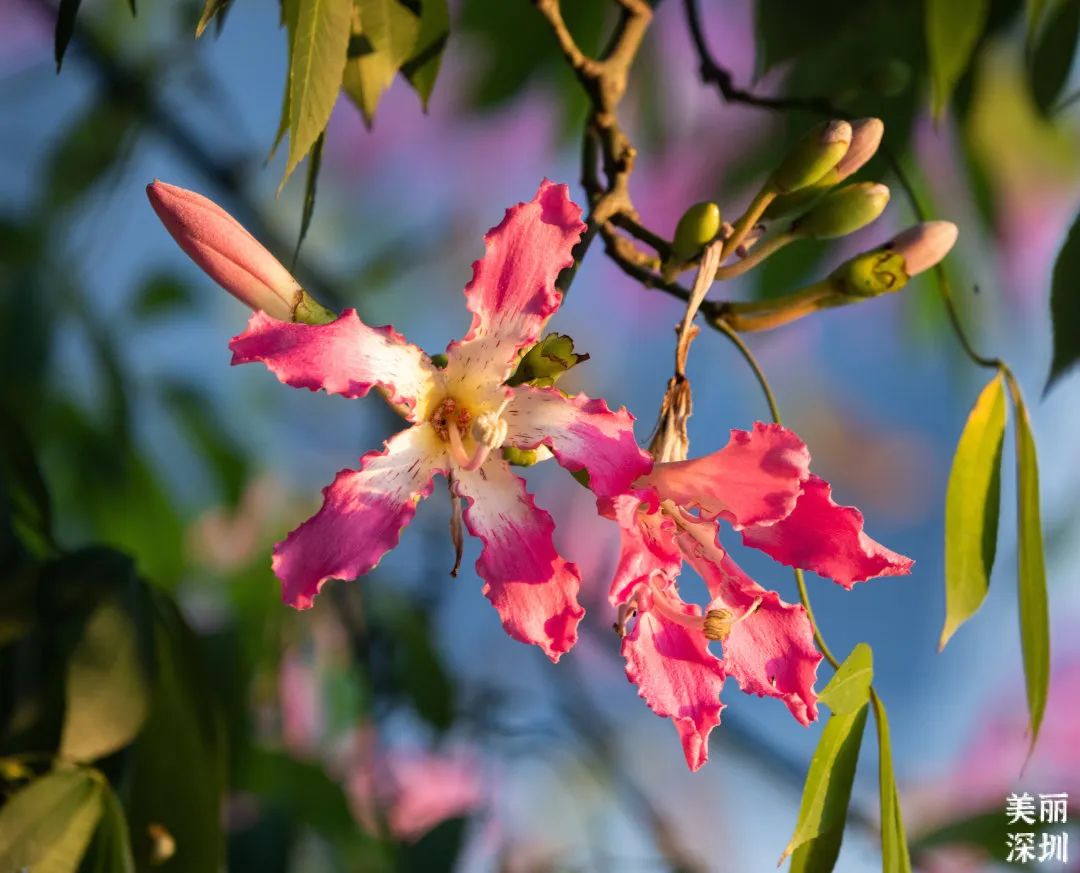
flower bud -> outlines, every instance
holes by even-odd
[[[835,120],[817,125],[794,145],[770,177],[767,186],[777,193],[784,194],[804,188],[817,182],[839,163],[849,149],[852,138],[852,127],[847,121]]]
[[[295,308],[305,297],[302,289],[286,268],[231,216],[211,200],[194,192],[156,180],[146,187],[148,198],[159,218],[182,249],[219,285],[250,308],[263,311],[280,321],[293,321]]]
[[[950,221],[938,221],[924,222],[906,230],[886,244],[885,248],[893,251],[903,257],[906,272],[910,276],[914,276],[938,264],[954,246],[958,236],[958,227]]]
[[[688,261],[698,255],[704,247],[716,237],[721,228],[722,218],[720,207],[715,202],[705,201],[690,206],[679,220],[675,231],[672,249],[672,257],[677,261]]]
[[[890,198],[889,190],[884,184],[865,182],[848,185],[827,194],[792,226],[792,232],[801,237],[815,239],[830,239],[845,236],[858,230],[875,220],[884,210]]]
[[[864,118],[851,122],[852,136],[848,150],[834,168],[835,182],[843,181],[863,167],[877,151],[883,137],[884,123],[879,118]]]

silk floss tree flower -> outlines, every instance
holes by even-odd
[[[485,236],[485,256],[476,262],[464,296],[473,321],[465,338],[449,344],[443,369],[391,327],[370,327],[350,308],[335,318],[306,295],[292,276],[227,213],[202,196],[157,181],[148,187],[149,199],[168,230],[206,272],[255,311],[245,332],[230,341],[234,364],[261,362],[284,384],[355,398],[377,388],[409,426],[360,459],[359,468],[342,470],[325,490],[322,508],[275,547],[271,566],[283,583],[283,600],[299,609],[308,608],[329,578],[353,579],[370,571],[396,543],[421,499],[431,494],[435,475],[448,476],[454,494],[465,501],[464,523],[483,542],[476,568],[507,632],[516,639],[539,646],[554,662],[573,646],[583,611],[578,602],[579,572],[554,549],[552,517],[538,506],[502,455],[504,446],[526,451],[545,446],[565,469],[587,473],[591,489],[600,497],[614,498],[650,468],[650,460],[633,439],[633,418],[624,408],[613,412],[604,401],[528,384],[508,386],[523,351],[534,345],[563,298],[555,283],[560,271],[573,263],[571,251],[584,229],[580,208],[569,199],[567,187],[544,180],[532,201],[509,208],[503,221]]]
[[[676,377],[670,381],[651,452],[659,462],[624,494],[598,500],[600,512],[619,523],[622,549],[608,597],[617,610],[627,676],[652,710],[675,723],[689,768],[696,771],[707,761],[709,732],[721,721],[721,690],[730,675],[745,693],[778,698],[804,726],[818,717],[814,683],[822,654],[816,649],[812,624],[803,606],[784,602],[777,592],[764,588],[742,570],[719,542],[721,521],[738,531],[745,545],[759,549],[781,563],[817,572],[847,588],[873,577],[909,573],[913,562],[866,536],[860,511],[834,503],[829,483],[811,473],[808,448],[799,437],[779,424],[756,423],[751,431],[733,430],[727,446],[704,457],[687,460],[686,421],[690,414],[690,389],[684,370],[696,306],[691,306],[683,323],[676,358]],[[685,562],[702,577],[711,598],[704,609],[683,599],[677,581]],[[701,302],[719,263],[716,251],[706,250],[691,299]],[[718,642],[720,654],[709,647]]]

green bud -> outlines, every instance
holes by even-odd
[[[762,221],[769,223],[785,217],[802,214],[821,199],[839,180],[838,171],[834,168],[827,171],[821,179],[813,184],[787,194],[778,195],[768,206],[762,217]]]
[[[589,359],[589,355],[575,353],[572,339],[568,336],[552,333],[530,348],[521,359],[517,368],[506,384],[513,386],[527,383],[542,387],[548,387],[554,384],[563,373],[580,363]]]
[[[835,120],[818,124],[793,146],[768,180],[768,187],[781,195],[804,188],[817,182],[842,159],[848,150],[852,137],[852,127],[847,121]]]
[[[444,369],[448,364],[448,356],[444,353],[438,353],[429,357],[434,366],[440,369]]]
[[[687,209],[679,220],[675,231],[672,249],[672,258],[677,261],[687,261],[697,256],[705,246],[715,238],[721,227],[722,217],[720,207],[712,201],[705,201],[693,205]]]
[[[830,239],[845,236],[858,230],[875,220],[884,210],[889,200],[889,190],[884,184],[865,182],[848,185],[828,193],[792,226],[792,232],[804,238],[817,239]]]
[[[510,446],[504,446],[502,450],[504,459],[510,464],[515,466],[528,467],[536,464],[540,459],[538,450],[525,450]]]
[[[305,291],[302,291],[300,298],[293,310],[292,322],[314,325],[327,324],[337,319],[338,315],[318,302]]]
[[[850,296],[861,297],[871,297],[900,290],[908,282],[909,276],[905,269],[903,256],[892,250],[878,250],[860,255],[843,264],[830,276],[830,280],[836,284],[840,293]]]

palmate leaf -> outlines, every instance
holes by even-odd
[[[1029,726],[1032,750],[1037,741],[1047,700],[1050,674],[1049,610],[1047,593],[1041,519],[1037,455],[1029,417],[1019,386],[1009,373],[1008,382],[1014,409],[1017,481],[1018,598],[1019,602],[1020,632],[1029,715]]]
[[[945,561],[946,617],[939,644],[941,650],[960,626],[978,610],[986,596],[996,548],[1000,499],[1001,452],[1005,425],[1005,393],[1001,375],[997,374],[982,390],[968,418],[958,444],[948,483],[945,514]]]
[[[935,118],[940,118],[945,112],[957,83],[970,65],[975,48],[985,28],[990,6],[989,0],[927,0],[925,11],[926,35],[932,84],[932,107]]]
[[[858,644],[819,695],[819,700],[833,711],[823,730],[808,771],[795,830],[781,858],[792,855],[791,873],[826,873],[834,868],[841,846],[845,821],[868,711],[868,703],[873,671],[871,649],[865,644]]]
[[[352,13],[352,0],[298,0],[296,28],[292,43],[289,80],[289,152],[282,184],[286,181],[326,128],[340,89],[348,51]]]
[[[1080,360],[1080,214],[1078,214],[1057,257],[1053,272],[1050,306],[1053,326],[1053,357],[1044,392],[1048,392],[1058,380]]]

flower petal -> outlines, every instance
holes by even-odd
[[[554,663],[575,644],[577,637],[576,627],[585,612],[577,601],[580,579],[576,566],[563,560],[556,551],[552,539],[554,524],[549,514],[536,506],[522,479],[512,473],[508,464],[500,458],[489,458],[479,469],[471,472],[454,470],[454,492],[468,502],[463,517],[469,532],[483,541],[483,547],[475,569],[485,581],[484,593],[496,608],[509,635],[520,641],[538,645]]]
[[[744,692],[781,699],[799,722],[806,725],[817,718],[817,697],[813,688],[818,667],[822,658],[815,645],[812,627],[802,606],[784,603],[775,591],[765,589],[752,579],[718,546],[711,550],[703,550],[695,544],[687,549],[687,558],[704,580],[713,598],[712,608],[727,608],[734,616],[728,636],[722,643],[725,668]]]
[[[643,604],[643,608],[633,628],[623,641],[622,647],[628,679],[637,686],[639,695],[657,715],[671,718],[680,736],[688,766],[696,772],[708,759],[708,735],[719,722],[722,705],[719,697],[726,675],[723,663],[709,651],[707,640],[701,632],[685,627]],[[698,613],[696,607],[680,604],[688,616]]]
[[[618,522],[621,533],[621,548],[619,560],[609,593],[610,602],[617,607],[628,602],[639,584],[647,582],[656,574],[670,582],[675,580],[682,566],[682,555],[675,540],[673,522],[660,512],[654,493],[648,490],[597,501],[601,514]]]
[[[329,578],[354,579],[370,571],[385,553],[397,545],[401,531],[413,517],[420,499],[431,494],[433,476],[448,469],[442,442],[427,423],[403,430],[386,442],[383,450],[370,452],[361,457],[359,470],[342,470],[324,491],[324,502],[318,513],[294,530],[274,548],[273,570],[283,583],[283,600],[298,609],[309,608],[324,582]]]
[[[742,535],[745,544],[761,550],[783,564],[811,570],[849,589],[857,582],[880,576],[909,574],[913,560],[890,550],[863,533],[863,516],[856,508],[837,505],[831,498],[831,486],[818,476],[811,476],[806,482],[802,493],[793,511],[780,522],[770,525],[758,525],[744,529]]]
[[[520,449],[532,449],[542,444],[549,447],[560,464],[572,472],[584,469],[589,473],[589,486],[599,497],[612,497],[628,490],[632,483],[652,468],[651,457],[637,445],[633,431],[633,416],[623,408],[612,412],[603,399],[591,399],[582,393],[568,397],[553,387],[544,388],[522,385],[514,388],[514,395],[505,413],[508,430],[507,442]]]
[[[409,420],[416,421],[424,418],[429,395],[439,383],[441,375],[424,352],[409,343],[390,326],[373,328],[363,323],[353,309],[347,309],[333,322],[323,325],[278,322],[261,311],[252,315],[246,331],[230,342],[234,365],[260,360],[285,384],[315,391],[321,389],[348,397],[363,397],[373,386],[380,386],[387,391],[392,402],[410,409]]]
[[[780,425],[756,422],[752,431],[732,430],[729,442],[724,448],[698,459],[658,464],[641,483],[654,486],[662,499],[669,499],[686,508],[698,506],[707,517],[722,517],[738,528],[761,523],[772,523],[786,516],[794,507],[808,475],[810,458],[806,446],[798,436]]]
[[[501,384],[511,372],[519,351],[538,340],[545,324],[561,303],[562,295],[554,286],[558,274],[573,263],[571,251],[585,229],[579,207],[570,200],[567,186],[544,180],[533,200],[510,208],[501,223],[485,235],[485,256],[474,263],[474,276],[465,289],[466,303],[474,317],[468,335],[448,348],[447,380],[451,385],[463,380],[473,385],[489,381]]]

